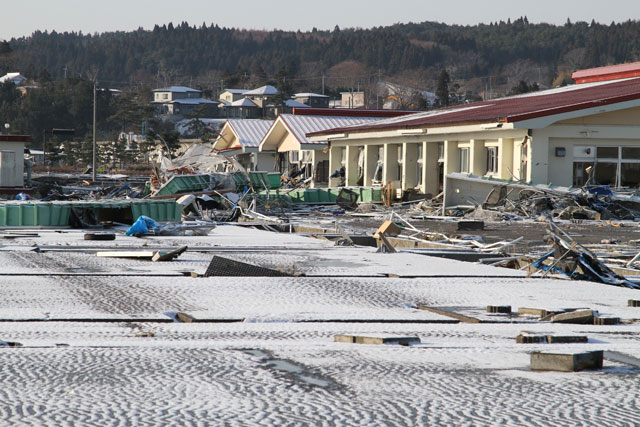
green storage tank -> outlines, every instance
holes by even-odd
[[[52,205],[49,203],[41,203],[36,205],[37,219],[37,223],[41,226],[51,226],[51,214],[52,208],[51,210]]]

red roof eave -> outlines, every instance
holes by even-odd
[[[559,114],[591,108],[640,99],[640,93],[635,93],[633,94],[625,95],[599,100],[585,102],[572,105],[548,109],[523,114],[507,116],[506,121],[507,123],[511,123]]]

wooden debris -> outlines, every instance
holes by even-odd
[[[429,311],[437,314],[456,319],[462,322],[467,323],[481,323],[481,320],[476,318],[467,316],[448,310],[442,308],[432,307],[421,305],[417,305],[418,309]]]
[[[96,252],[96,256],[100,257],[115,258],[125,258],[142,260],[161,261],[169,261],[175,259],[187,250],[187,245],[172,251],[104,251]]]

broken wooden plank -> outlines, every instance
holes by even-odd
[[[170,261],[178,257],[188,249],[188,246],[183,246],[175,250],[167,252],[162,252],[158,251],[152,256],[152,261],[156,262],[161,261]]]
[[[463,315],[452,311],[437,307],[432,307],[421,305],[417,305],[418,309],[429,311],[434,313],[453,318],[465,323],[481,323],[481,320],[476,318]]]

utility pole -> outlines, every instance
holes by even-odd
[[[322,95],[325,95],[325,76],[326,75],[322,74]]]
[[[96,93],[96,80],[97,76],[94,77],[93,98],[93,142],[92,165],[92,178],[94,184],[96,181],[96,102],[97,98]]]

